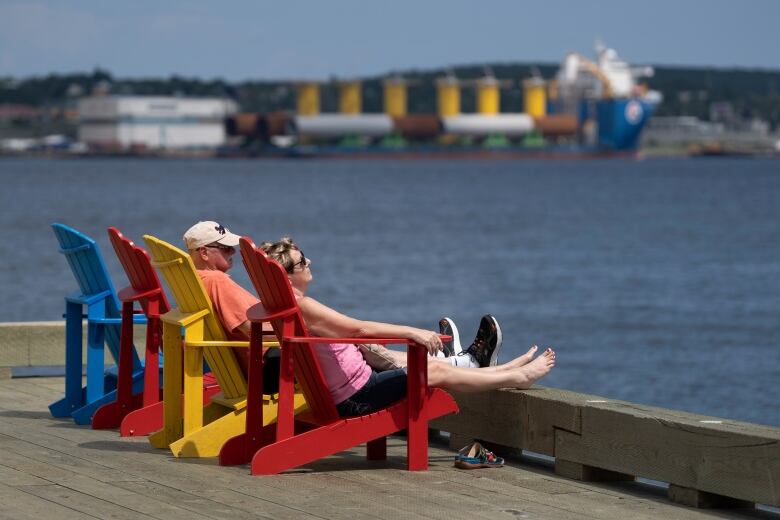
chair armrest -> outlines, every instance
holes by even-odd
[[[409,346],[424,348],[423,346],[415,343],[408,339],[396,338],[345,338],[323,337],[302,337],[293,336],[281,338],[292,343],[344,343],[367,344],[380,344],[384,345],[395,344],[405,344]],[[452,338],[446,335],[438,335],[444,341],[450,341]]]
[[[249,341],[211,340],[191,340],[185,342],[187,347],[228,347],[249,348]]]
[[[90,295],[84,295],[80,292],[76,292],[66,295],[65,300],[68,302],[80,304],[89,306],[111,296],[112,292],[107,290],[102,292]]]
[[[226,340],[222,341],[218,340],[191,340],[186,342],[186,345],[190,347],[214,347],[247,348],[249,347],[249,341],[232,341]],[[263,341],[262,346],[269,348],[279,347],[279,343],[275,340]]]
[[[89,320],[92,323],[97,323],[105,325],[121,324],[121,318],[93,318]]]
[[[103,324],[107,325],[112,324],[122,324],[122,318],[93,318],[90,322]],[[146,324],[147,322],[146,316],[142,314],[137,314],[133,313],[133,324]]]
[[[297,308],[291,308],[278,312],[269,312],[263,307],[262,303],[258,303],[249,308],[247,312],[247,319],[252,322],[268,322],[273,320],[280,319],[293,315],[297,312]]]
[[[191,313],[187,313],[181,312],[177,307],[160,316],[162,321],[169,324],[173,324],[185,327],[201,319],[211,312],[207,309],[203,309],[199,311]]]
[[[305,337],[292,336],[281,338],[285,341],[288,341],[292,343],[306,343],[310,344],[319,343],[344,343],[367,344],[380,344],[384,345],[393,344],[401,344],[414,345],[414,343],[407,339],[399,338],[364,338],[310,337]]]
[[[138,291],[131,286],[128,286],[121,289],[117,294],[119,300],[124,302],[131,301],[138,301],[146,298],[150,298],[158,295],[162,292],[161,288],[156,288],[145,291]]]

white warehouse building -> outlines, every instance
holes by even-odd
[[[171,149],[215,148],[224,144],[226,137],[224,126],[225,117],[237,111],[237,104],[231,100],[216,98],[196,98],[129,96],[95,96],[80,99],[78,105],[78,140],[94,147],[127,149],[132,148]]]

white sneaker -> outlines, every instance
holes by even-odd
[[[462,347],[460,342],[458,329],[453,320],[447,317],[443,317],[439,322],[439,330],[441,335],[447,335],[452,337],[452,341],[443,342],[443,351],[445,357],[460,355],[462,351]]]

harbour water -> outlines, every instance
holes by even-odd
[[[142,245],[145,232],[180,245],[182,232],[198,219],[214,219],[258,241],[292,235],[313,262],[313,297],[354,316],[432,328],[442,314],[454,317],[467,344],[484,312],[498,316],[505,337],[501,360],[520,354],[532,343],[555,346],[559,364],[543,384],[612,398],[780,426],[780,195],[780,163],[768,159],[557,161],[291,161],[95,159],[1,159],[0,166],[2,226],[0,244],[4,265],[0,273],[0,321],[57,320],[63,312],[63,294],[77,289],[49,225],[58,220],[97,239],[118,288],[127,284],[104,231],[112,224]],[[242,284],[249,283],[238,258],[233,276]]]

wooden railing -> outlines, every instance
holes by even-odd
[[[669,483],[669,498],[675,501],[698,507],[715,507],[753,503],[780,507],[780,428],[732,421],[549,388],[539,387],[528,390],[501,390],[476,394],[453,393],[461,409],[460,414],[447,416],[431,422],[431,427],[450,433],[450,446],[456,450],[472,439],[482,440],[502,454],[517,454],[525,450],[555,457],[555,472],[563,476],[580,480],[630,480],[640,477]]]
[[[503,390],[477,394],[454,394],[461,409],[461,414],[447,416],[431,422],[431,427],[450,433],[450,446],[457,449],[472,439],[479,439],[494,447],[502,455],[518,454],[525,450],[555,457],[555,471],[563,476],[583,480],[617,480],[642,477],[669,483],[670,499],[686,504],[703,507],[748,502],[780,507],[780,428],[758,425],[646,406],[589,395],[542,387],[523,391]],[[64,362],[64,322],[0,323],[0,366],[59,364]],[[143,337],[142,332],[137,330],[136,337]]]
[[[0,367],[51,365],[63,365],[65,361],[65,328],[64,319],[59,321],[0,323]],[[143,343],[145,336],[145,325],[134,325],[134,337],[137,342]],[[84,321],[82,344],[86,346],[87,325]],[[107,351],[105,361],[110,364],[115,363]],[[144,355],[143,347],[138,354]]]

